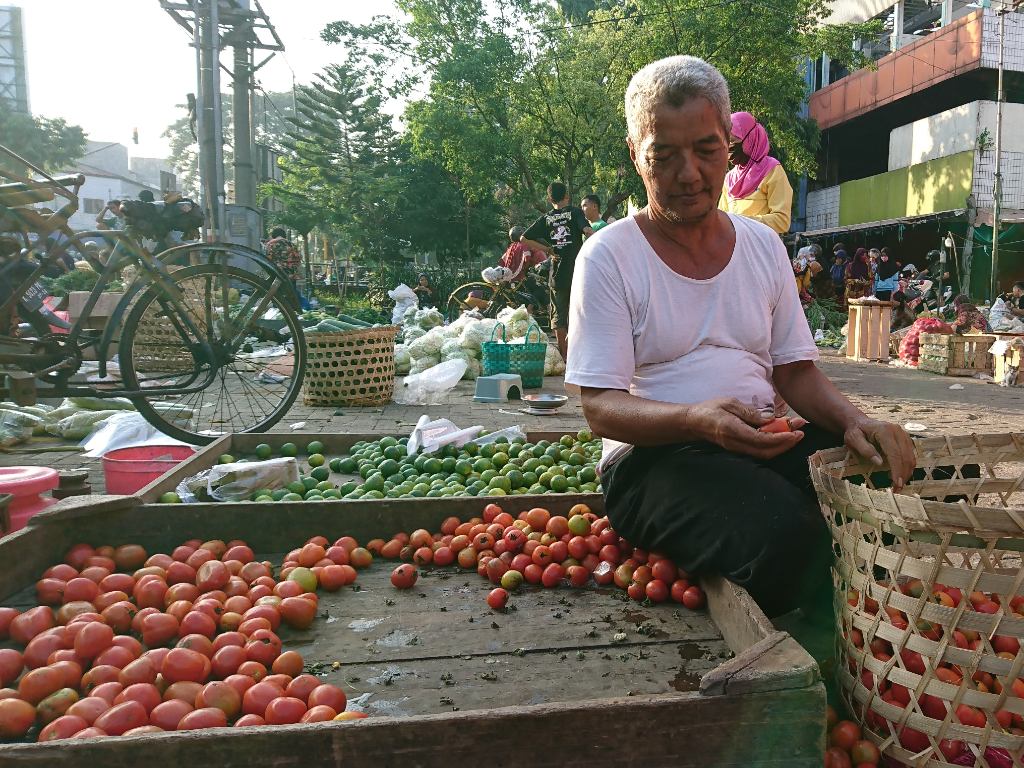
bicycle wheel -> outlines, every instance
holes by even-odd
[[[282,284],[261,280],[246,270],[218,265],[201,265],[177,269],[170,276],[180,293],[183,310],[171,302],[158,284],[147,288],[136,300],[125,321],[118,352],[124,388],[145,392],[131,398],[145,418],[167,435],[195,444],[207,444],[226,432],[263,432],[282,418],[296,399],[304,377],[306,348],[302,329],[289,302],[276,294]],[[291,350],[263,348],[257,352],[250,344],[269,323],[282,338],[291,338]],[[182,394],[166,393],[168,388],[197,388],[212,377],[205,388]],[[189,330],[182,313],[186,313],[195,331]]]
[[[508,303],[505,292],[488,283],[478,282],[461,286],[453,291],[449,298],[447,308],[447,318],[450,323],[455,320],[467,310],[478,310],[484,317],[495,318],[500,310],[506,307]]]

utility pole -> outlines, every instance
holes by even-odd
[[[997,12],[999,16],[996,119],[994,153],[995,168],[993,198],[991,281],[991,292],[990,301],[994,303],[999,293],[998,263],[999,255],[999,238],[1001,226],[1002,202],[1002,176],[1001,165],[1003,101],[1005,101],[1004,78],[1005,18],[1008,9],[1002,6]]]
[[[257,174],[254,161],[254,139],[252,99],[255,73],[279,51],[284,51],[284,45],[260,4],[260,0],[159,0],[160,5],[191,37],[196,50],[198,93],[196,110],[202,202],[206,218],[206,235],[209,240],[228,240],[253,247],[258,246],[262,232],[261,213],[256,206]],[[224,135],[220,74],[222,68],[232,79],[232,89],[235,186],[235,206],[226,206],[223,147]],[[220,55],[223,42],[233,47],[233,67],[229,69],[221,64]],[[257,49],[269,52],[263,60],[256,64],[254,54]]]

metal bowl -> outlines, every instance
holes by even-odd
[[[527,404],[530,408],[540,410],[553,410],[564,406],[568,401],[568,397],[564,395],[548,394],[529,394],[522,397],[522,401]]]

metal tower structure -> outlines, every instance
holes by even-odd
[[[0,107],[29,115],[29,105],[24,38],[22,22],[22,12],[20,8],[0,5]]]
[[[199,152],[199,168],[204,208],[207,214],[208,234],[215,239],[229,240],[258,248],[263,219],[257,206],[257,175],[254,161],[255,147],[253,108],[254,74],[278,52],[284,50],[284,45],[258,0],[160,0],[160,5],[190,35],[196,54],[198,92],[195,113]],[[223,154],[224,132],[221,105],[221,71],[230,77],[232,88],[232,109],[234,160],[234,205],[229,206],[226,199]],[[231,69],[220,62],[223,47],[233,48]],[[266,52],[257,63],[256,51]]]

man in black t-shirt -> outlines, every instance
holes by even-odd
[[[519,240],[529,248],[544,251],[550,255],[549,287],[551,294],[551,324],[555,331],[558,348],[563,358],[567,358],[568,311],[575,259],[582,245],[584,236],[590,236],[593,231],[581,209],[571,206],[567,188],[562,182],[554,182],[547,187],[548,199],[552,206],[551,210],[536,220]]]

